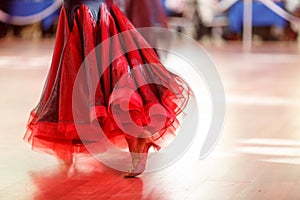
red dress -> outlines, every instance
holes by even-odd
[[[112,142],[125,137],[132,137],[120,127],[120,123],[129,127],[132,120],[138,127],[147,127],[148,131],[154,134],[150,135],[153,145],[166,134],[174,132],[179,124],[177,118],[187,103],[189,94],[189,88],[183,80],[176,75],[170,72],[162,66],[156,54],[139,34],[118,7],[108,1],[98,0],[65,1],[60,16],[51,67],[39,103],[31,113],[24,140],[31,144],[33,148],[55,155],[66,160],[70,154],[86,151],[85,145],[80,145],[85,134],[91,145],[94,141],[89,137],[90,131],[79,135],[76,123],[86,126],[92,125],[96,120],[100,125],[106,137]],[[74,117],[77,108],[73,104],[74,85],[81,66],[86,57],[101,43],[111,37],[128,30],[132,30],[123,41],[108,43],[102,51],[95,51],[95,64],[85,67],[84,77],[77,86],[78,102],[84,102],[83,119],[77,122]],[[105,71],[104,68],[114,51],[123,54],[113,61]],[[155,121],[159,121],[163,118],[163,126],[159,130],[155,130]],[[127,46],[136,47],[134,51],[126,52]],[[152,106],[158,104],[163,108],[150,110]],[[90,84],[99,81],[94,89]],[[155,63],[150,67],[145,67],[144,64]],[[124,102],[129,104],[127,108],[123,106]],[[120,81],[122,76],[124,81]],[[131,119],[127,120],[129,115]]]

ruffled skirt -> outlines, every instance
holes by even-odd
[[[114,143],[127,137],[139,137],[139,133],[146,132],[151,134],[147,135],[156,146],[165,134],[174,134],[179,125],[178,117],[182,112],[188,101],[190,93],[189,87],[181,78],[167,70],[161,63],[157,55],[119,9],[114,5],[101,4],[99,11],[99,19],[95,20],[91,14],[88,6],[83,4],[74,11],[72,27],[68,25],[67,10],[63,6],[60,16],[51,67],[44,88],[41,98],[37,106],[31,113],[24,139],[31,144],[34,149],[38,149],[65,159],[72,153],[86,152],[86,145],[96,143],[99,133],[93,127],[99,125],[103,137]],[[85,145],[81,145],[84,140]]]

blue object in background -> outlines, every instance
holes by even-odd
[[[166,0],[161,0],[161,4],[163,5],[163,8],[167,16],[180,16],[181,14],[182,13],[177,13],[173,11],[168,9],[166,6]]]
[[[281,17],[275,13],[263,4],[261,2],[253,1],[253,17],[252,22],[253,26],[273,26],[283,28],[286,26],[287,22]],[[229,10],[228,14],[229,26],[230,31],[234,33],[240,33],[242,32],[243,22],[243,15],[244,5],[243,1],[238,1],[240,2],[235,3]],[[284,8],[284,3],[282,2],[275,2],[276,4],[282,8]]]
[[[10,1],[5,0],[1,0],[0,3],[0,9],[9,14],[16,16],[27,16],[39,13],[40,12],[53,4],[54,0],[8,0]],[[59,15],[60,9],[58,9],[58,10],[42,20],[42,30],[46,30],[50,27],[56,22]]]

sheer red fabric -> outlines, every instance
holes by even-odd
[[[145,27],[159,27],[166,28],[167,26],[167,18],[165,12],[164,12],[161,0],[137,0],[139,1],[133,0],[126,0],[126,11],[128,19],[133,23],[136,28]]]
[[[68,24],[67,8],[62,8],[59,21],[54,52],[51,66],[40,101],[36,107],[31,113],[24,140],[30,143],[33,148],[58,156],[62,159],[66,159],[74,153],[85,152],[86,148],[82,143],[83,138],[93,145],[93,139],[86,132],[86,139],[79,136],[74,115],[73,95],[75,82],[80,68],[85,59],[95,48],[99,44],[117,34],[130,30],[132,31],[123,41],[109,43],[102,52],[95,56],[96,64],[86,67],[83,80],[79,83],[80,89],[79,101],[86,102],[87,114],[80,123],[88,126],[97,121],[101,126],[106,137],[113,142],[118,138],[131,137],[121,128],[120,124],[130,128],[134,121],[134,125],[132,131],[136,131],[136,127],[147,127],[148,131],[152,133],[151,138],[153,144],[167,134],[174,133],[179,124],[178,116],[187,104],[190,93],[189,87],[181,78],[170,72],[161,64],[155,51],[149,47],[143,38],[120,10],[115,5],[103,3],[100,7],[98,21],[91,15],[89,7],[82,3],[74,12],[72,28]],[[115,51],[123,54],[110,64],[107,61]],[[127,46],[135,46],[136,50],[125,52]],[[149,109],[154,105],[158,105],[165,109]],[[156,127],[163,120],[163,127],[156,131]],[[98,82],[96,88],[92,88],[91,82]],[[151,63],[150,67],[144,66]],[[108,69],[103,69],[108,64]]]

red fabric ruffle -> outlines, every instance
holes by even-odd
[[[85,147],[81,145],[81,141],[92,144],[97,135],[91,125],[96,122],[100,124],[106,137],[113,142],[118,138],[130,137],[123,130],[120,125],[132,131],[139,131],[136,127],[147,128],[149,132],[154,133],[151,137],[152,141],[157,141],[166,134],[173,134],[179,125],[178,117],[186,105],[191,92],[186,84],[181,78],[167,70],[160,62],[156,53],[145,41],[121,11],[114,5],[102,4],[99,11],[99,20],[95,21],[89,12],[89,8],[83,4],[74,13],[73,26],[71,31],[68,25],[68,20],[65,7],[63,7],[60,16],[51,67],[48,76],[41,98],[37,106],[31,113],[24,140],[30,143],[34,149],[38,149],[65,159],[71,154],[87,151]],[[86,67],[76,92],[80,92],[77,100],[85,105],[86,109],[74,106],[72,101],[75,81],[82,63],[91,52],[95,52],[91,60],[92,64]],[[132,30],[122,39],[109,43],[98,52],[95,47],[111,37],[128,30]],[[109,59],[116,51],[122,55],[109,64]],[[87,131],[79,136],[76,122]],[[78,112],[82,117],[78,123],[74,118],[74,112]],[[134,51],[124,52],[128,46],[133,47]],[[154,108],[153,105],[158,105],[165,109]],[[108,69],[103,72],[105,65],[109,65]],[[153,82],[162,84],[152,84]]]

